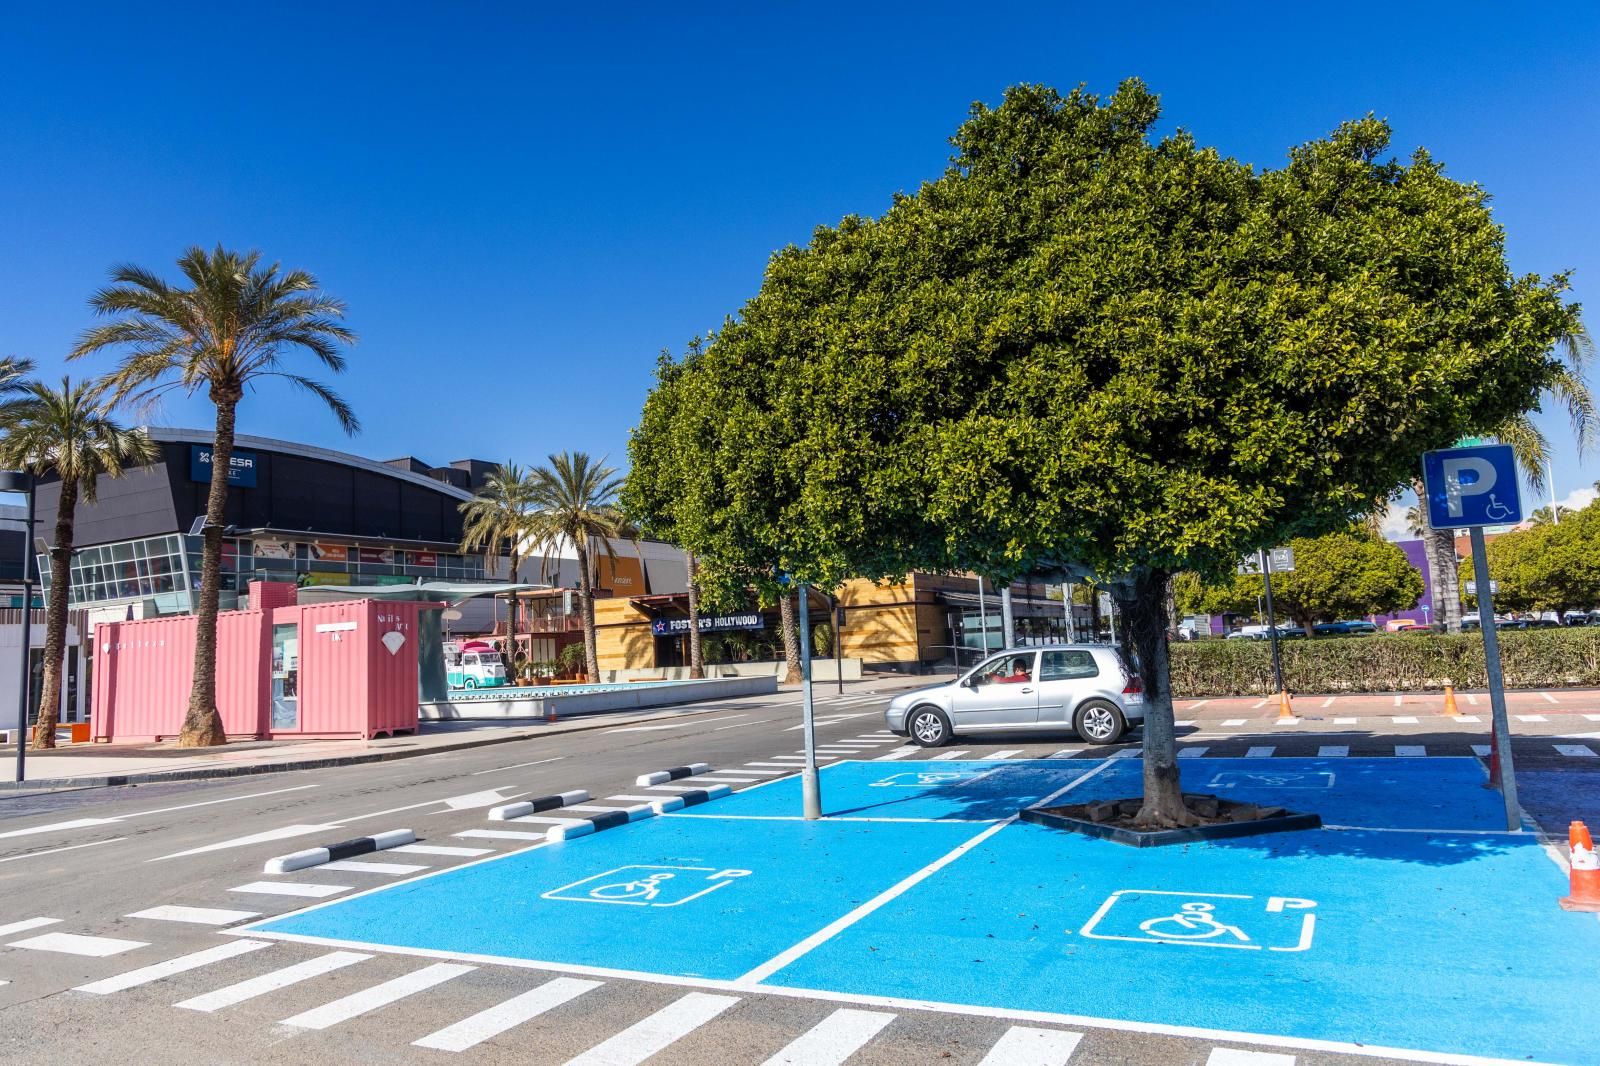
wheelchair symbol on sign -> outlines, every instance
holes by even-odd
[[[567,901],[657,907],[677,906],[705,896],[751,874],[748,870],[694,867],[623,866],[544,892],[540,898]]]
[[[1310,949],[1315,934],[1317,901],[1294,897],[1268,897],[1264,905],[1255,902],[1257,897],[1233,894],[1176,892],[1156,890],[1120,890],[1109,895],[1079,932],[1088,939],[1296,953]]]

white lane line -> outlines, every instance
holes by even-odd
[[[1007,749],[994,752],[981,758],[988,760],[1000,760],[1009,759],[1022,753],[1023,749]]]
[[[754,777],[734,776],[724,773],[697,775],[692,781],[714,784],[718,783],[733,784],[752,783],[760,779]]]
[[[1472,706],[1478,706],[1478,698],[1475,694],[1469,693],[1465,693],[1464,696],[1468,704]],[[1600,716],[1596,718],[1600,721]]]
[[[1318,757],[1323,758],[1339,758],[1348,757],[1350,748],[1346,745],[1329,745],[1318,747]]]
[[[1335,701],[1335,697],[1330,696],[1324,699],[1320,706],[1323,708],[1331,707]]]
[[[1061,749],[1044,757],[1047,759],[1071,759],[1078,755],[1083,753],[1086,749]]]
[[[1426,757],[1428,753],[1425,745],[1396,745],[1394,749],[1396,757]]]
[[[794,754],[778,754],[767,758],[775,762],[804,762],[804,754],[795,755]]]
[[[0,926],[0,936],[4,936],[27,931],[45,926],[62,923],[61,919],[46,917],[38,917],[14,922]]]
[[[247,894],[277,895],[306,898],[323,898],[351,890],[350,886],[303,883],[258,881],[232,888],[228,891]]]
[[[1125,748],[1112,752],[1109,758],[1114,759],[1138,758],[1142,756],[1142,750],[1134,748]]]
[[[1246,758],[1271,758],[1276,750],[1275,746],[1253,746],[1247,749]]]
[[[413,1042],[413,1046],[453,1052],[461,1052],[563,1004],[590,990],[601,986],[602,982],[561,977],[470,1016]]]
[[[839,1008],[764,1062],[763,1066],[840,1066],[895,1019],[896,1014],[847,1008]]]
[[[1549,692],[1543,692],[1541,695],[1543,699],[1552,704],[1557,704],[1560,702],[1558,698]]]
[[[1213,701],[1209,698],[1205,698],[1196,701],[1189,705],[1186,710],[1194,711]]]
[[[1302,723],[1302,719],[1298,717],[1284,718],[1281,717],[1274,720],[1274,724],[1278,726],[1296,726]]]
[[[1392,724],[1418,724],[1418,718],[1413,716],[1396,716],[1391,719]]]
[[[697,725],[702,725],[748,717],[745,713],[709,719],[693,719],[681,722],[659,725],[624,727],[604,731],[606,735],[621,733],[660,731],[679,729]]]
[[[761,777],[768,777],[781,776],[788,771],[784,771],[765,769],[756,769],[746,766],[742,766],[737,768],[734,772]]]
[[[207,806],[259,798],[320,787],[312,784],[285,788],[239,796],[216,799],[147,811],[136,812],[125,817],[143,817],[192,809]]]
[[[945,761],[958,759],[970,753],[968,749],[957,749],[959,750],[948,751],[932,757],[931,761]]]
[[[1252,705],[1251,710],[1264,708],[1270,701],[1270,698],[1263,698]]]
[[[916,746],[902,746],[876,757],[873,761],[892,761],[905,758],[919,750]]]
[[[454,838],[504,840],[541,840],[546,839],[544,833],[532,833],[501,830],[495,830],[473,829],[452,834]]]
[[[351,965],[370,959],[371,955],[349,951],[336,951],[269,972],[177,1003],[175,1007],[203,1012],[213,1012]]]
[[[362,861],[358,860],[338,860],[322,864],[315,868],[320,871],[350,872],[398,876],[429,869],[427,864],[412,864]]]
[[[1191,727],[1197,725],[1196,720],[1175,720],[1174,725],[1176,727]]]
[[[110,994],[164,979],[168,977],[269,947],[272,942],[261,940],[241,939],[137,969],[77,987],[76,991],[97,994]]]
[[[1572,757],[1596,757],[1597,753],[1586,745],[1566,744],[1556,744],[1554,749],[1562,755]]]
[[[1210,748],[1203,746],[1197,747],[1188,747],[1180,749],[1177,753],[1177,758],[1198,758],[1203,756]]]
[[[1471,749],[1478,757],[1489,757],[1491,753],[1491,746],[1487,745],[1472,745]]]
[[[390,849],[391,853],[406,853],[467,858],[478,857],[489,854],[493,854],[493,849],[460,847],[425,844],[409,844]]]
[[[474,970],[474,965],[437,963],[349,995],[283,1020],[280,1024],[306,1029],[321,1030],[370,1012]]]
[[[1479,716],[1473,715],[1457,715],[1454,719],[1455,722],[1464,724],[1469,723],[1479,723],[1481,720]]]
[[[527,815],[512,819],[515,823],[525,824],[570,826],[579,824],[583,819],[543,815]],[[616,810],[622,810],[626,808],[610,808]]]
[[[1528,714],[1526,715],[1515,715],[1518,721],[1526,723],[1540,723],[1548,721],[1545,715]]]
[[[148,946],[148,942],[64,933],[51,933],[11,943],[6,946],[89,957],[106,957],[126,951]]]
[[[61,831],[119,823],[122,818],[83,818],[0,833],[0,839],[12,838]]]
[[[633,795],[617,794],[603,798],[608,801],[616,801],[630,806],[640,804],[649,804],[664,798],[658,795]]]
[[[1296,1057],[1291,1055],[1226,1048],[1213,1048],[1206,1062],[1206,1066],[1296,1066]]]
[[[738,997],[695,992],[686,995],[568,1062],[566,1066],[633,1066],[644,1061],[717,1016],[740,1001]]]
[[[758,988],[761,982],[903,894],[1020,819],[1020,810],[991,825],[877,895],[741,976],[735,983],[739,986]],[[1033,807],[1045,807],[1061,796],[1090,781],[1114,765],[1113,760],[1106,760],[1035,803]]]
[[[1223,721],[1219,724],[1224,727],[1233,727],[1245,725],[1248,720],[1246,719],[1228,719]]]
[[[729,725],[717,727],[711,731],[722,731],[746,727],[758,724],[766,724],[762,722],[745,722]]]
[[[1333,724],[1346,725],[1353,725],[1359,723],[1359,718],[1355,717],[1337,717],[1333,719]]]
[[[260,916],[258,912],[168,905],[164,905],[126,915],[127,918],[137,918],[214,926],[226,925]]]
[[[341,828],[343,823],[327,824],[297,824],[231,839],[146,860],[152,862],[241,847],[291,838]]]
[[[1024,1026],[1012,1026],[991,1049],[978,1066],[1065,1066],[1083,1037],[1081,1033]]]
[[[777,768],[783,772],[791,772],[796,768],[795,764],[764,761],[746,763],[746,767]]]
[[[96,841],[24,853],[0,859],[0,863],[6,863],[55,854],[63,852],[102,845],[128,839],[125,837],[116,837]]]
[[[1600,714],[1587,714],[1587,713],[1582,716],[1587,720],[1593,722],[1600,722]]]
[[[1396,708],[1402,706],[1402,694],[1396,693],[1393,698],[1393,703]]]
[[[558,756],[548,758],[472,772],[473,776],[532,766],[540,765],[562,760],[565,756]]]

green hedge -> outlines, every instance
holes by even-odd
[[[1447,681],[1464,688],[1481,688],[1487,685],[1481,634],[1382,634],[1369,636],[1304,639],[1280,642],[1285,684],[1291,692],[1310,693],[1419,691],[1442,688]],[[1599,627],[1504,632],[1500,636],[1504,674],[1507,687],[1600,686],[1600,631]],[[1235,640],[1175,643],[1171,649],[1173,691],[1178,698],[1269,694],[1274,691],[1269,643]]]

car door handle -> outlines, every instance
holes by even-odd
[[[1020,692],[1025,694],[1034,692],[1034,689],[1030,686],[1020,688]]]

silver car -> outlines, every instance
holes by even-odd
[[[885,715],[887,729],[928,748],[947,744],[955,735],[985,732],[1061,732],[1069,727],[1085,740],[1101,744],[1114,742],[1145,716],[1142,682],[1112,645],[1076,644],[1009,649],[994,655],[950,683],[900,694],[889,703]]]

